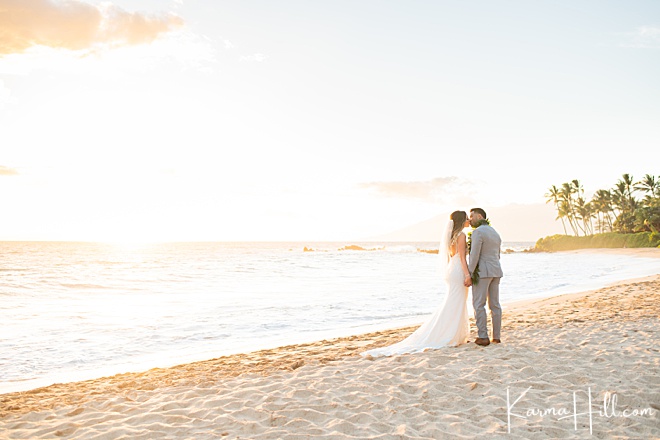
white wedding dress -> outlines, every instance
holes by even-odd
[[[444,303],[434,312],[432,316],[407,338],[390,346],[378,348],[361,353],[363,357],[370,355],[374,357],[421,352],[427,349],[435,349],[443,347],[456,346],[467,342],[469,334],[469,325],[467,305],[468,288],[464,286],[464,276],[458,251],[454,256],[450,257],[445,270],[445,278],[448,288]]]

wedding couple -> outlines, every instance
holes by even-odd
[[[492,336],[493,343],[500,343],[501,316],[502,312],[499,302],[499,283],[503,274],[500,264],[501,237],[488,223],[486,213],[482,208],[475,208],[470,211],[469,219],[465,211],[456,211],[451,214],[439,250],[439,255],[448,289],[443,305],[423,324],[407,338],[395,344],[363,352],[363,356],[370,355],[374,357],[417,352],[449,346],[455,346],[468,342],[469,326],[467,306],[468,288],[472,287],[473,304],[478,335],[474,343],[484,347],[491,343],[488,336],[487,315],[485,308],[487,301],[491,314],[493,331]],[[469,226],[475,228],[472,233],[468,260],[468,241],[463,229]]]

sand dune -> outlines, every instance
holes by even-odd
[[[178,366],[60,385],[0,396],[0,438],[150,439],[154,438],[191,439],[217,438],[284,439],[313,438],[376,438],[380,439],[497,438],[517,439],[586,438],[592,433],[594,438],[660,438],[660,352],[656,343],[660,340],[659,311],[660,275],[581,294],[550,298],[505,309],[503,344],[480,347],[470,343],[458,347],[372,360],[358,356],[358,352],[397,341],[408,335],[414,327],[260,351]],[[578,417],[574,416],[574,394]],[[592,415],[588,414],[590,396]]]

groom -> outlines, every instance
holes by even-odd
[[[465,285],[468,286],[472,285],[472,293],[476,324],[478,329],[478,337],[474,342],[479,345],[486,346],[490,344],[488,336],[487,318],[485,306],[487,300],[491,315],[493,330],[493,343],[500,343],[501,318],[502,310],[499,301],[499,291],[500,279],[503,275],[500,263],[500,253],[501,239],[498,233],[487,222],[486,212],[480,208],[470,209],[470,223],[474,230],[471,236],[471,245],[468,269],[471,275],[477,268],[478,280],[473,286],[471,280],[466,280]]]

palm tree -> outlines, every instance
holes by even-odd
[[[584,199],[584,190],[583,186],[578,179],[574,179],[570,184],[573,188],[573,192],[576,196],[576,200],[574,204],[574,207],[577,214],[577,219],[582,220],[582,225],[579,225],[585,236],[591,233],[592,226],[591,221],[592,215],[591,210]]]
[[[612,230],[612,221],[611,214],[614,214],[614,209],[612,205],[612,193],[608,190],[601,190],[596,191],[590,203],[593,207],[598,217],[599,232],[603,233],[607,230]]]
[[[582,221],[582,228],[585,235],[593,235],[593,228],[592,221],[593,215],[592,208],[588,202],[587,204],[583,197],[578,197],[576,201],[576,210],[579,216],[578,218]]]
[[[615,187],[612,191],[613,198],[613,203],[619,211],[615,224],[616,227],[620,232],[627,233],[633,232],[635,220],[635,210],[637,209],[638,203],[632,194],[635,190],[632,176],[628,174],[623,174],[622,178],[615,185]]]
[[[567,235],[566,225],[564,219],[566,215],[560,208],[559,204],[560,202],[560,191],[554,184],[545,195],[546,199],[547,197],[546,203],[552,202],[558,210],[558,215],[555,220],[561,219],[562,224],[564,232],[564,235]]]
[[[554,185],[548,189],[548,193],[545,194],[546,200],[547,198],[546,203],[553,202],[553,204],[557,205],[558,203],[559,198],[560,194],[559,193],[559,189]]]
[[[656,180],[654,175],[646,174],[639,182],[635,183],[634,189],[645,192],[649,192],[654,195],[656,191],[660,186],[660,180]]]
[[[573,179],[571,183],[572,186],[575,194],[579,197],[584,195],[584,189],[581,183],[577,179]]]
[[[603,189],[596,191],[589,202],[585,198],[585,189],[579,180],[575,179],[558,187],[553,185],[545,195],[547,204],[551,202],[555,205],[558,214],[556,218],[561,220],[565,235],[567,232],[567,222],[575,236],[580,236],[581,231],[585,236],[596,232],[616,231],[622,233],[649,231],[657,234],[660,229],[660,176],[646,174],[640,181],[636,182],[631,174],[624,173],[611,190]],[[638,200],[635,196],[636,191],[645,194],[644,200]]]
[[[621,212],[625,210],[627,206],[626,190],[624,182],[618,181],[615,185],[613,189],[611,190],[613,206]]]
[[[633,193],[636,189],[634,186],[634,180],[632,176],[626,173],[622,175],[622,179],[620,181],[625,185],[626,195],[629,201],[629,207],[631,207],[635,204],[634,202]]]
[[[572,229],[574,234],[577,235],[577,231],[574,226],[572,222],[570,220],[570,213],[568,205],[564,200],[560,200],[559,203],[557,210],[558,210],[558,216],[556,219],[560,218],[562,219],[562,223],[564,226],[564,230],[566,235],[567,235],[566,228],[563,221],[564,217],[569,219],[569,225],[570,225]]]
[[[660,197],[660,178],[656,180],[655,176],[648,174],[646,174],[640,181],[635,184],[634,189],[643,192],[648,193],[645,198],[644,202],[648,207],[651,203],[654,198]]]
[[[574,188],[571,184],[567,183],[563,183],[560,192],[560,196],[561,200],[565,205],[563,208],[565,212],[570,225],[574,232],[576,236],[579,235],[579,224],[577,221],[573,201]]]

